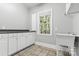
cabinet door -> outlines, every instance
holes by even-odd
[[[8,54],[10,55],[16,52],[17,50],[17,41],[16,37],[12,37],[10,38],[9,39],[9,53]]]
[[[23,37],[24,43],[24,47],[27,47],[28,45],[27,41],[28,43],[28,34],[27,33],[23,33]]]
[[[34,43],[35,38],[34,33],[25,33],[26,37],[25,35],[26,39],[25,40],[25,45],[28,46]]]
[[[23,33],[22,36],[19,32],[18,41],[18,50],[20,50],[34,43],[34,34],[30,33]]]
[[[0,38],[0,56],[7,56],[7,46],[8,48],[7,43],[7,38]]]
[[[25,38],[23,37],[19,37],[18,40],[18,50],[20,50],[24,48],[25,48]]]
[[[28,36],[28,42],[29,44],[33,44],[35,41],[35,34],[33,33],[29,33]]]

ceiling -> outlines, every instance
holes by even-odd
[[[29,7],[27,8],[32,8],[36,6],[40,5],[40,3],[25,3],[25,6]]]

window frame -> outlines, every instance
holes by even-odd
[[[32,31],[36,31],[37,29],[37,25],[36,27],[37,23],[37,19],[36,21],[37,17],[37,13],[32,13],[31,18],[32,16],[32,23],[31,21],[32,25],[31,23],[32,28],[31,29]]]
[[[38,29],[37,27],[37,33],[40,35],[52,35],[52,8],[50,9],[41,11],[37,13],[37,25]],[[50,34],[41,34],[40,31],[40,15],[41,13],[45,13],[46,12],[50,12],[51,17],[50,20]]]

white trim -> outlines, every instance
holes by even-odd
[[[43,13],[44,11],[44,13],[49,11],[53,8],[50,8],[50,9],[39,11],[39,13]]]
[[[34,31],[38,30],[36,28],[36,23],[37,13],[32,13],[31,18],[32,16],[32,22],[31,26],[32,26],[31,30],[36,30]]]
[[[50,34],[54,33],[52,32],[53,30],[52,29],[53,25],[52,27],[53,23],[52,25],[54,19],[53,18],[53,12],[51,7],[50,11],[51,9],[51,15],[50,26]]]

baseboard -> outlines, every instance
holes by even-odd
[[[60,50],[62,50],[62,47],[57,45],[45,43],[43,42],[35,42],[35,44],[46,47],[55,49]]]

